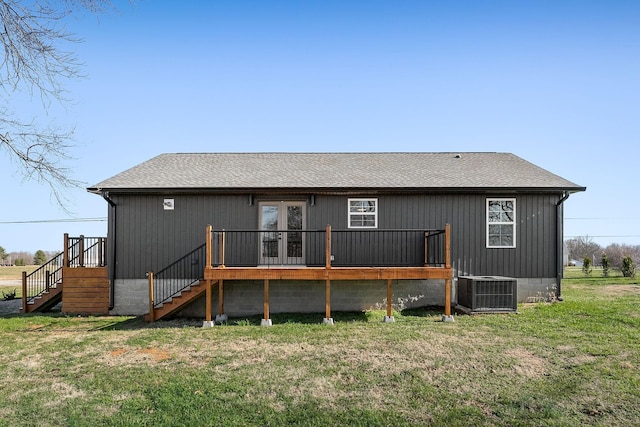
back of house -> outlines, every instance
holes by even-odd
[[[548,300],[561,296],[563,232],[563,204],[571,194],[586,189],[509,153],[164,153],[87,189],[102,196],[108,203],[109,276],[112,288],[112,314],[143,314],[149,311],[148,273],[160,271],[203,245],[211,236],[205,234],[208,224],[225,235],[224,264],[267,270],[332,265],[364,268],[383,266],[413,267],[437,262],[442,246],[431,247],[425,242],[450,225],[449,249],[453,278],[484,277],[513,278],[519,301]],[[323,281],[278,280],[270,286],[273,311],[292,312],[323,311],[325,295]],[[348,280],[334,285],[331,296],[335,310],[359,310],[382,307],[388,300],[387,290],[377,280]],[[443,304],[442,279],[403,279],[400,274],[394,282],[393,303],[396,309]],[[233,281],[225,292],[225,311],[231,316],[261,313],[263,284],[253,279]],[[184,313],[199,316],[207,302],[198,301]],[[325,233],[329,224],[333,241],[327,261]],[[206,261],[192,260],[193,275],[200,275]]]

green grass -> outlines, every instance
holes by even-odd
[[[569,277],[563,284],[564,303],[521,305],[519,314],[456,316],[456,323],[440,323],[441,312],[414,310],[394,314],[396,323],[382,324],[383,312],[334,313],[335,327],[318,325],[322,315],[273,315],[273,328],[256,327],[259,318],[233,319],[226,325],[202,330],[202,319],[162,321],[149,325],[134,317],[68,317],[61,315],[29,315],[0,318],[0,426],[39,425],[112,426],[323,425],[364,425],[530,426],[637,425],[640,416],[640,287],[632,284]]]

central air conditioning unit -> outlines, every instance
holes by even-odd
[[[517,312],[517,279],[508,277],[494,276],[459,276],[457,283],[457,293],[458,303],[462,311],[467,311],[473,313],[492,313]]]

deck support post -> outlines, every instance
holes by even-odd
[[[395,321],[394,317],[392,315],[392,279],[387,279],[387,312],[385,317],[384,318],[384,322],[387,323],[391,323]]]
[[[205,287],[206,285],[205,294],[205,309],[206,315],[205,321],[203,321],[203,328],[213,327],[214,323],[212,320],[212,280],[205,280]]]
[[[155,321],[154,314],[154,304],[155,306],[154,298],[154,289],[153,276],[153,272],[148,272],[148,279],[149,301],[149,322],[153,322]]]
[[[444,309],[445,313],[442,317],[442,322],[454,322],[455,320],[451,313],[451,291],[452,277],[445,278],[445,305]],[[451,270],[450,243],[450,224],[445,224],[445,268]]]
[[[331,316],[331,280],[326,278],[325,283],[325,317],[322,322],[323,324],[330,325],[334,324],[333,318]]]
[[[220,279],[218,282],[218,314],[216,315],[215,322],[220,323],[228,321],[228,316],[224,312],[224,280]]]
[[[264,279],[264,317],[261,322],[261,326],[272,326],[272,322],[270,318],[269,307],[269,279]]]
[[[27,282],[26,278],[27,274],[25,270],[22,273],[22,312],[24,313],[28,313],[27,300]]]

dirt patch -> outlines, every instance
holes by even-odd
[[[609,294],[607,295],[614,296],[636,295],[640,295],[640,285],[607,285],[602,293]]]
[[[154,360],[156,362],[161,362],[165,360],[171,359],[171,354],[165,351],[155,348],[149,348],[147,349],[142,349],[137,351],[141,354],[147,356]]]
[[[143,363],[159,363],[173,358],[170,352],[156,348],[132,349],[118,348],[111,351],[105,356],[103,358],[103,362],[110,366],[133,365]]]
[[[516,359],[516,361],[513,365],[512,368],[516,374],[524,376],[528,378],[537,378],[545,374],[547,369],[547,364],[545,360],[522,348],[516,348],[505,351],[505,354]]]

